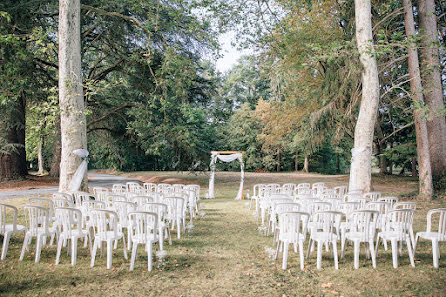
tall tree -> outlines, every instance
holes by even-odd
[[[424,105],[420,71],[419,67],[418,54],[415,44],[409,44],[408,51],[408,60],[410,81],[411,93],[414,104],[414,111],[415,125],[417,144],[417,149],[419,173],[419,192],[420,196],[426,199],[431,199],[433,190],[432,185],[432,173],[430,164],[429,145],[427,131],[426,121],[423,109]],[[405,28],[407,37],[411,43],[415,40],[415,30],[412,5],[410,0],[402,0],[404,11]]]
[[[59,191],[67,191],[70,181],[82,160],[72,153],[77,149],[86,149],[87,145],[86,120],[83,93],[81,69],[80,16],[80,0],[60,0],[59,5],[59,100],[61,123],[61,134],[62,148],[60,170]],[[85,176],[82,188],[87,188]]]
[[[355,16],[357,45],[360,55],[360,60],[363,67],[362,76],[362,98],[354,135],[354,147],[352,150],[352,161],[350,171],[349,189],[356,190],[370,191],[372,187],[371,182],[371,164],[373,137],[379,99],[379,86],[378,71],[376,59],[373,55],[374,51],[371,17],[371,4],[370,0],[355,0]]]
[[[427,128],[432,171],[433,176],[436,177],[446,170],[446,124],[445,117],[443,112],[445,108],[443,98],[442,82],[441,82],[439,53],[437,23],[435,12],[435,0],[418,0],[419,28],[422,35],[420,48],[421,68],[421,75],[423,82],[425,103],[429,110],[427,124]]]

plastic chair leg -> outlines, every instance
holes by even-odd
[[[395,239],[393,239],[391,240],[392,252],[393,268],[398,268],[398,241]]]
[[[304,255],[303,246],[303,242],[302,240],[299,244],[299,252],[300,262],[300,266],[301,270],[304,270]]]
[[[359,262],[360,246],[360,242],[356,240],[354,242],[354,268],[357,269],[359,268]]]
[[[323,242],[318,241],[317,244],[317,269],[321,269],[322,254]]]
[[[11,233],[9,232],[5,232],[3,240],[3,245],[2,249],[1,260],[4,260],[6,257],[7,252],[9,244]]]
[[[108,240],[107,243],[107,269],[111,269],[112,265],[112,260],[113,248],[113,244],[111,240]]]
[[[58,265],[60,260],[61,249],[63,244],[63,238],[59,238],[58,242],[57,243],[56,261],[56,263],[54,264]]]
[[[415,267],[414,258],[411,244],[411,240],[408,238],[406,238],[406,242],[408,251],[411,264],[412,267]]]
[[[134,270],[134,266],[137,252],[138,243],[133,243],[131,259],[130,267],[130,271],[133,271]]]
[[[40,259],[41,250],[42,248],[42,244],[44,243],[46,236],[37,236],[36,251],[35,259],[35,263],[39,263]]]
[[[285,270],[286,270],[287,266],[287,262],[288,254],[289,244],[288,242],[284,242],[283,254],[282,269]]]
[[[338,261],[337,245],[337,241],[335,240],[332,241],[333,249],[333,253],[335,265],[335,269],[339,270]]]
[[[439,267],[439,253],[438,244],[439,246],[438,240],[434,239],[433,241],[432,239],[432,243],[433,261],[433,267],[438,269]]]
[[[99,244],[101,244],[101,243],[96,237],[94,240],[93,249],[91,255],[91,261],[90,266],[93,267],[95,262],[95,258],[97,250]]]
[[[25,252],[29,243],[29,237],[30,237],[29,233],[26,233],[23,244],[21,254],[19,260],[22,261],[24,257]]]
[[[369,243],[369,247],[372,260],[372,264],[373,268],[376,268],[376,254],[375,252],[373,240],[372,239]]]

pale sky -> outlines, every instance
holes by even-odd
[[[216,61],[216,69],[223,73],[229,70],[237,61],[242,55],[248,55],[253,53],[253,50],[245,49],[239,52],[235,46],[231,45],[231,41],[236,41],[235,32],[228,32],[219,36],[219,40],[222,45],[222,49],[221,54],[224,56]]]

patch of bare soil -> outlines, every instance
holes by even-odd
[[[134,178],[138,179],[139,180],[144,183],[158,183],[177,184],[192,184],[195,182],[186,180],[179,178],[175,178],[164,176],[157,176],[149,177],[149,178],[145,176],[135,176]]]
[[[57,186],[59,182],[59,179],[54,177],[44,176],[27,175],[24,179],[0,182],[0,191],[26,190],[31,189],[42,188],[54,186]]]

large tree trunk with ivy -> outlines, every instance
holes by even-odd
[[[355,16],[357,45],[360,55],[360,61],[363,67],[362,76],[362,98],[358,118],[356,124],[354,138],[354,147],[352,150],[352,160],[350,170],[349,190],[360,190],[367,192],[372,189],[371,180],[371,164],[372,150],[374,130],[376,119],[379,100],[379,86],[378,71],[376,59],[373,55],[373,45],[371,41],[373,40],[371,18],[371,5],[370,0],[355,0]]]
[[[86,130],[86,118],[84,110],[84,104],[81,71],[81,55],[80,32],[80,0],[59,0],[59,99],[61,126],[61,144],[62,142],[60,169],[59,191],[67,191],[71,180],[77,168],[81,162],[81,158],[73,154],[73,151],[77,149],[86,149],[87,145]],[[87,181],[85,175],[82,189],[86,191]]]
[[[437,22],[435,12],[435,0],[418,0],[418,12],[420,21],[419,30],[422,35],[420,51],[421,63],[421,76],[423,81],[424,91],[424,99],[429,111],[429,115],[427,121],[427,126],[432,172],[433,177],[437,177],[446,170],[446,123],[445,116],[441,113],[444,109],[443,92],[440,71],[440,63],[439,56]]]
[[[428,135],[424,111],[423,110],[424,105],[423,92],[416,44],[411,44],[408,49],[408,60],[411,94],[414,105],[414,118],[417,144],[417,148],[419,179],[419,195],[425,199],[431,199],[433,191],[432,182],[432,176],[429,149]],[[402,0],[404,12],[405,28],[408,40],[415,39],[415,30],[412,5],[411,0]]]
[[[6,146],[4,147],[0,147],[0,152],[5,151],[0,154],[0,181],[15,179],[22,177],[24,177],[27,173],[25,143],[25,102],[22,96],[19,101],[10,103],[11,105],[3,109],[1,116],[0,123],[2,131],[0,133],[0,137],[4,139]]]

